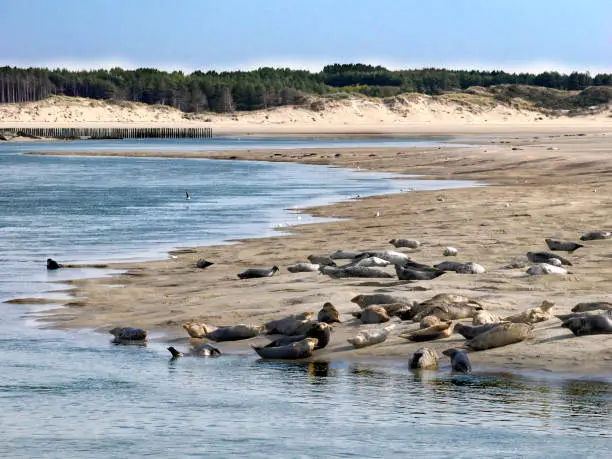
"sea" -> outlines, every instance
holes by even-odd
[[[412,373],[405,362],[368,362],[320,361],[307,364],[263,361],[256,354],[170,360],[163,342],[153,340],[146,346],[114,346],[109,335],[88,330],[59,331],[44,320],[48,304],[0,304],[0,458],[102,458],[125,457],[289,458],[502,457],[609,457],[612,446],[612,379],[587,379],[547,373],[492,373],[476,367],[472,376],[453,375],[446,363],[438,372]],[[415,177],[300,164],[191,159],[61,156],[35,156],[26,153],[45,151],[195,151],[263,149],[399,147],[406,149],[450,145],[446,140],[239,138],[229,137],[198,140],[123,140],[0,144],[0,302],[15,298],[63,298],[68,279],[118,274],[114,270],[86,268],[46,271],[45,260],[50,257],[66,264],[161,259],[174,248],[225,243],[241,238],[270,236],[292,225],[323,221],[296,211],[301,208],[379,194],[483,185],[475,182],[419,180]]]

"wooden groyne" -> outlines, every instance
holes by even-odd
[[[212,138],[212,128],[166,128],[162,127],[148,128],[66,128],[45,127],[41,128],[21,127],[10,127],[6,128],[0,127],[0,135],[2,132],[29,137],[67,139],[134,139],[157,138]]]

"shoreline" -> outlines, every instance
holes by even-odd
[[[575,164],[582,174],[581,180],[585,178],[591,182],[586,185],[591,188],[595,186],[601,188],[601,196],[605,196],[605,189],[609,189],[606,183],[593,183],[600,182],[598,172],[606,167],[602,161],[600,168],[580,160],[586,155],[573,155],[557,158],[563,154],[556,150],[548,150],[539,145],[533,145],[533,135],[531,133],[514,141],[510,144],[491,143],[466,149],[452,148],[437,150],[413,148],[415,151],[405,152],[406,148],[392,149],[387,148],[377,149],[355,149],[345,148],[340,157],[324,155],[322,151],[317,152],[315,156],[298,154],[303,149],[295,150],[264,151],[258,150],[226,152],[197,153],[213,159],[226,159],[241,160],[250,159],[255,160],[299,162],[310,164],[323,164],[340,167],[349,167],[348,162],[358,159],[361,168],[370,170],[383,172],[406,173],[406,168],[410,167],[412,173],[421,175],[420,179],[425,178],[432,178],[473,179],[487,182],[491,184],[487,189],[487,194],[496,195],[502,199],[508,199],[509,195],[504,196],[504,191],[513,195],[517,194],[525,198],[525,194],[517,193],[517,188],[539,188],[538,179],[542,179],[536,173],[541,169],[533,170],[533,165],[539,162],[527,157],[526,164],[533,163],[530,167],[516,167],[518,157],[530,156],[535,153],[554,163],[562,169],[569,165]],[[379,195],[354,201],[346,201],[328,206],[302,209],[301,211],[312,215],[336,218],[350,218],[341,222],[319,223],[293,226],[284,230],[290,229],[291,234],[287,236],[282,235],[254,239],[238,240],[243,243],[238,246],[240,253],[246,252],[245,261],[252,260],[254,253],[264,248],[269,250],[274,244],[273,240],[284,239],[298,239],[310,236],[311,242],[313,234],[321,239],[321,228],[304,228],[309,226],[324,227],[341,233],[349,229],[354,229],[357,223],[372,220],[366,216],[374,214],[374,208],[390,208],[389,204],[398,204],[392,201],[408,200],[408,204],[415,204],[422,199],[417,199],[414,194],[426,201],[430,209],[421,209],[422,212],[416,212],[413,218],[417,218],[420,213],[434,213],[438,211],[437,207],[448,208],[445,210],[457,213],[456,207],[461,200],[457,200],[458,196],[473,200],[476,193],[473,188],[431,191],[421,191],[417,193],[412,193],[388,195]],[[396,292],[405,296],[413,294],[415,299],[424,299],[444,291],[450,291],[463,290],[457,293],[468,293],[468,296],[475,296],[480,299],[483,291],[487,293],[487,289],[483,290],[475,279],[468,279],[454,275],[448,275],[449,282],[435,280],[429,283],[421,282],[414,284],[408,284],[394,285],[376,282],[365,283],[358,279],[341,280],[319,279],[312,279],[313,274],[287,274],[282,265],[282,276],[267,279],[262,283],[262,287],[256,286],[256,304],[268,302],[274,298],[269,287],[273,286],[273,290],[282,289],[277,281],[280,277],[290,283],[287,287],[295,287],[295,281],[301,278],[313,288],[309,291],[317,292],[316,284],[323,284],[323,291],[328,292],[327,296],[332,296],[331,300],[341,312],[343,321],[349,318],[351,309],[356,311],[357,307],[347,302],[348,292],[352,290],[359,293],[369,293],[378,288]],[[117,266],[120,269],[128,269],[128,273],[112,280],[130,281],[127,285],[137,293],[147,297],[147,292],[143,291],[143,285],[139,283],[139,279],[158,280],[163,277],[165,283],[173,277],[176,282],[185,275],[193,279],[207,275],[209,271],[189,272],[195,269],[189,267],[192,261],[200,255],[209,257],[208,253],[222,255],[223,249],[237,247],[233,245],[224,245],[222,246],[209,246],[193,248],[194,253],[183,251],[176,260],[164,260],[142,263],[123,263]],[[334,336],[334,346],[327,352],[312,358],[312,360],[341,360],[349,354],[359,360],[360,355],[365,360],[380,358],[385,359],[389,357],[407,359],[410,353],[417,347],[421,347],[422,343],[412,345],[408,342],[394,337],[379,345],[356,351],[341,350],[337,345],[347,341],[341,339],[336,340]],[[321,296],[320,301],[316,294],[314,298],[308,298],[308,301],[300,301],[296,303],[283,304],[284,308],[273,310],[263,308],[261,304],[259,308],[254,305],[250,313],[257,312],[254,316],[259,316],[264,320],[279,317],[295,312],[301,312],[305,310],[318,310],[315,304],[321,305],[326,299]],[[380,232],[388,231],[384,238],[375,238],[370,235],[369,241],[374,246],[348,246],[342,247],[347,249],[356,248],[376,248],[388,250],[394,248],[383,243],[392,237],[413,237],[426,240],[434,236],[421,237],[415,232],[408,234],[398,234],[394,233],[400,225],[387,221],[385,209],[383,218],[378,220],[375,226],[379,228]],[[486,361],[491,358],[482,360],[478,357],[492,356],[494,361],[491,366],[505,367],[502,360],[509,358],[509,351],[524,348],[527,342],[477,353],[470,353],[474,366],[480,368],[487,368]],[[101,290],[109,294],[108,290],[123,290],[121,289],[107,289],[101,288],[105,283],[106,278],[95,280],[87,280],[74,282],[78,296],[87,296],[89,305],[96,304],[101,294]],[[239,323],[240,319],[244,319],[248,317],[243,310],[236,311],[233,315],[230,310],[221,314],[212,306],[200,312],[201,319],[209,322],[222,324]],[[590,143],[596,143],[596,147],[585,153],[596,156],[598,160],[603,160],[598,152],[601,148],[601,136],[572,136],[542,140],[535,143],[548,145],[552,142],[563,144],[563,146],[573,148],[576,143],[580,144],[587,137]],[[166,315],[166,322],[162,321],[158,310],[157,314],[153,314],[156,318],[153,328],[157,331],[165,331],[170,336],[185,336],[180,325],[181,320],[168,320]],[[226,293],[225,301],[219,301],[227,306],[231,297],[243,289],[236,285],[232,286],[225,277],[214,276],[213,283],[220,288],[220,293]],[[514,291],[514,308],[499,304],[491,303],[487,301],[487,305],[491,305],[494,312],[514,310],[519,306],[516,302],[525,302],[525,294],[524,290]],[[424,246],[422,250],[413,253],[413,257],[419,261],[428,263],[437,257],[436,261],[441,261],[442,257],[438,253],[435,257],[432,250],[434,243],[430,247]],[[64,308],[59,309],[60,316],[54,315],[59,322],[55,324],[60,328],[81,328],[78,324],[82,319],[73,320],[82,314],[77,313],[72,319],[66,317],[61,312]],[[533,360],[525,364],[514,359],[514,363],[510,363],[510,367],[517,371],[521,371],[521,366],[533,369],[547,371],[554,371],[555,365],[545,365],[538,367]],[[573,339],[590,344],[593,349],[583,351],[591,352],[598,349],[604,344],[606,335]],[[443,348],[459,345],[464,340],[456,340],[458,335],[454,335],[450,338],[440,341],[434,341],[425,344],[435,348],[440,344],[444,344]],[[121,305],[118,310],[113,311],[112,300],[107,300],[104,309],[107,314],[107,319],[125,317],[125,311],[121,311]],[[561,193],[555,188],[564,187],[556,180],[552,180],[549,174],[544,184],[548,190],[556,190],[555,196],[565,196],[566,192]],[[581,361],[573,355],[571,369],[575,372],[582,373],[587,362]],[[548,334],[555,334],[553,328],[560,328],[557,319],[553,319],[544,323]],[[325,250],[316,250],[317,244],[312,244],[309,249],[301,240],[300,253],[313,252],[325,253]],[[579,302],[578,297],[575,301],[556,302],[564,309],[557,312],[565,312],[574,304]],[[602,356],[605,360],[605,372],[612,369],[610,362],[612,355],[601,348],[605,352]],[[154,285],[152,290],[158,290],[157,294],[149,292],[153,297],[163,297],[164,289],[163,285]],[[486,161],[484,157],[487,149],[495,150],[496,156],[493,160]],[[411,291],[410,288],[419,285],[432,290],[424,292]],[[460,255],[465,251],[469,256],[470,252],[465,235],[462,236],[466,246],[461,248]],[[453,245],[450,237],[438,228],[438,237],[443,236],[448,238],[448,245]],[[529,304],[521,305],[521,309],[537,306],[537,301],[532,300]],[[566,171],[566,176],[562,178],[571,178],[570,182],[575,192],[576,186],[575,177],[568,176]],[[183,302],[177,299],[181,307],[185,307],[184,302],[190,299],[184,292],[182,298]],[[466,164],[466,158],[461,158],[465,153],[472,160],[479,160],[470,164]],[[548,354],[553,357],[562,356],[563,352],[552,352],[548,349]],[[530,212],[517,212],[515,218],[523,218]],[[608,289],[602,288],[599,296],[605,296],[611,293]],[[554,284],[558,279],[541,279],[546,284]],[[220,343],[221,350],[229,350],[235,346],[225,346],[227,343]],[[609,220],[605,220],[600,223],[602,228],[611,226]],[[131,269],[133,273],[137,272],[143,277],[137,276],[129,280]],[[551,295],[544,295],[543,291],[537,297],[555,296],[559,292],[551,292]],[[473,255],[473,261],[480,262],[476,251],[472,251]],[[348,334],[336,331],[334,335],[343,335],[336,337],[341,338]],[[177,310],[173,314],[178,315],[191,313]],[[435,199],[442,194],[444,198],[442,204]],[[356,328],[350,327],[348,335],[356,333]],[[256,341],[249,340],[241,343],[246,346]],[[478,166],[480,162],[488,167],[483,170]],[[489,279],[495,283],[504,283],[499,279]],[[607,287],[607,282],[599,283],[598,287]],[[283,292],[283,297],[291,297],[290,292]],[[402,352],[394,352],[393,346],[398,347]],[[523,253],[530,247],[526,246],[525,250],[520,250],[516,255]],[[541,234],[540,240],[551,235],[547,234]],[[491,162],[497,163],[493,169],[489,168]],[[104,328],[102,324],[98,323],[94,328]],[[292,301],[305,299],[293,296]],[[237,272],[238,266],[234,266],[231,272]],[[402,323],[399,328],[406,328],[407,323]],[[462,279],[466,280],[469,285],[462,285]],[[456,170],[449,174],[449,166]],[[362,328],[378,328],[375,326],[363,326]],[[493,222],[488,221],[486,226],[493,226]],[[436,249],[445,243],[438,242]],[[356,284],[377,284],[376,286],[370,285],[353,285]],[[435,222],[430,218],[428,222],[430,225]],[[297,254],[292,261],[299,261]],[[508,170],[504,166],[515,166]],[[591,368],[591,373],[595,373],[595,368]],[[562,372],[563,365],[557,369]],[[520,149],[511,151],[511,147]],[[610,161],[606,157],[608,168]],[[520,353],[524,353],[526,349],[521,349]],[[542,330],[541,323],[537,330]],[[596,229],[589,227],[583,230]],[[304,289],[301,294],[310,290]],[[505,292],[505,296],[513,296]],[[298,305],[304,305],[299,308],[294,307]],[[233,317],[237,320],[229,322]],[[441,279],[448,278],[445,274]],[[583,288],[584,292],[591,289]],[[334,288],[334,282],[339,288]],[[191,312],[196,312],[196,309],[191,309]],[[90,293],[91,297],[83,294]],[[150,156],[143,152],[143,156]],[[540,194],[545,194],[540,189]],[[488,220],[488,215],[483,217]],[[510,283],[515,278],[511,277]],[[450,194],[456,194],[451,198]],[[113,264],[110,268],[116,268]],[[338,289],[342,292],[334,292]],[[86,306],[78,309],[86,309]],[[334,301],[333,297],[339,298]],[[498,302],[502,303],[501,297]],[[369,156],[375,154],[374,158]],[[544,251],[545,247],[539,249]],[[203,311],[205,316],[201,317]],[[583,194],[587,190],[582,190]],[[512,206],[516,205],[512,201]],[[469,229],[474,229],[472,225]],[[511,274],[516,275],[516,271]],[[482,276],[487,277],[487,273]],[[148,311],[149,315],[153,311]],[[580,365],[575,365],[576,361]],[[414,172],[415,167],[418,171]],[[582,296],[579,300],[583,301]],[[490,297],[489,301],[494,300]],[[587,369],[586,374],[590,373]],[[231,261],[227,260],[230,265]],[[523,162],[519,161],[519,165]],[[608,241],[600,241],[604,243]],[[188,320],[186,316],[184,320]]]

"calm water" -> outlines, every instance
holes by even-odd
[[[339,362],[304,365],[261,362],[253,355],[228,355],[215,359],[182,359],[170,363],[163,343],[153,341],[146,347],[115,347],[106,335],[84,331],[67,333],[39,328],[38,311],[31,306],[3,304],[0,325],[0,457],[14,458],[194,457],[408,457],[607,457],[612,446],[612,385],[608,382],[563,380],[478,373],[469,377],[452,377],[447,369],[420,376],[410,373],[404,365],[376,366]],[[97,270],[63,270],[47,274],[43,261],[49,256],[69,262],[162,256],[171,247],[268,234],[278,225],[298,222],[297,216],[282,209],[411,187],[459,186],[455,183],[432,183],[386,180],[387,175],[291,164],[237,163],[225,161],[21,156],[26,149],[77,148],[77,144],[4,145],[0,147],[0,298],[41,295],[50,288],[48,282],[72,276],[99,275]],[[134,148],[125,142],[106,142],[104,148]],[[147,148],[169,148],[168,142],[147,142]],[[267,140],[249,140],[251,148],[266,146]],[[184,201],[184,189],[190,190],[192,201]],[[313,220],[305,215],[299,223]]]

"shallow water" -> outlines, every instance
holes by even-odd
[[[403,362],[384,366],[341,362],[306,364],[263,362],[253,353],[207,358],[186,358],[170,361],[164,345],[153,338],[147,347],[111,345],[109,336],[88,331],[64,332],[39,328],[40,309],[25,305],[3,304],[0,325],[0,458],[223,457],[390,457],[607,457],[612,446],[612,384],[605,382],[480,373],[477,367],[473,376],[453,376],[446,365],[439,372],[417,375],[409,372]],[[49,256],[68,262],[160,257],[170,247],[269,234],[276,225],[297,222],[297,216],[282,209],[362,195],[390,192],[411,186],[437,187],[442,184],[385,180],[390,176],[295,164],[239,163],[226,161],[22,156],[20,146],[0,144],[0,298],[43,295],[51,281],[102,273],[93,269],[45,271],[44,260]],[[185,188],[192,193],[192,201],[184,201]]]

